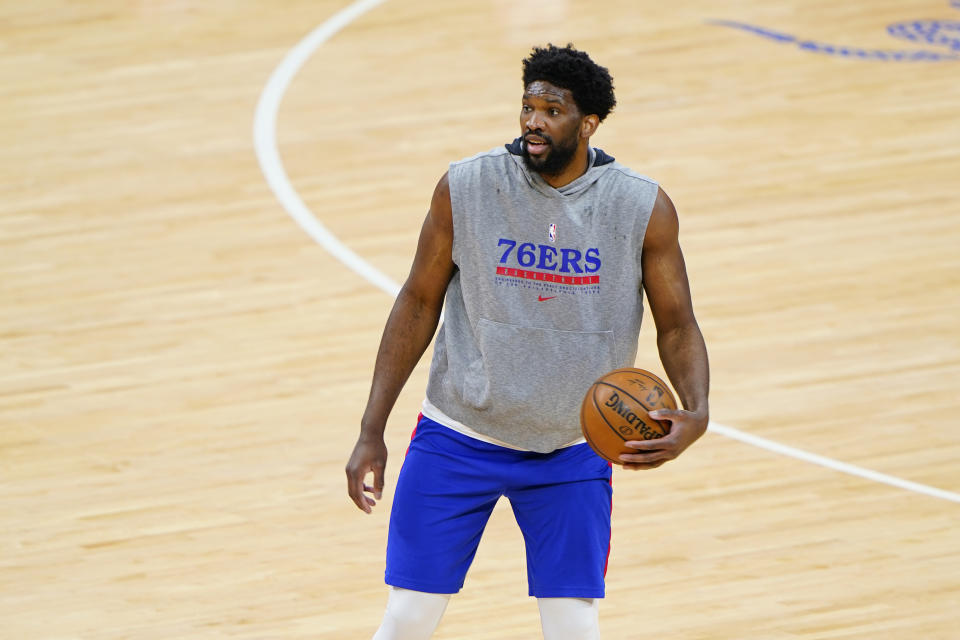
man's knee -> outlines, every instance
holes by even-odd
[[[450,597],[446,594],[433,594],[391,587],[383,622],[372,640],[427,640],[433,634],[444,612]]]
[[[599,640],[598,599],[563,598],[538,598],[544,640]]]

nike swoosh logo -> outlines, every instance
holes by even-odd
[[[538,295],[538,301],[544,301],[556,298],[556,296],[544,297]]]

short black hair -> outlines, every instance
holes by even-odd
[[[585,52],[575,49],[571,43],[561,48],[549,43],[546,47],[534,47],[529,57],[523,60],[523,84],[525,88],[535,81],[545,81],[571,92],[574,101],[581,112],[586,115],[596,114],[602,122],[616,105],[612,78],[607,68],[598,65]]]

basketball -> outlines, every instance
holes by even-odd
[[[625,441],[657,439],[669,432],[669,422],[652,420],[647,413],[657,409],[677,409],[677,403],[671,391],[664,381],[650,371],[634,368],[623,368],[609,372],[594,382],[588,390],[581,405],[580,423],[584,437],[597,454],[609,461],[618,464],[624,464],[618,457],[624,453],[636,453],[636,450],[625,446]]]

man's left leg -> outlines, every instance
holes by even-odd
[[[544,640],[600,640],[598,613],[598,607],[599,599],[557,598],[538,598],[538,603]]]
[[[506,492],[525,540],[529,593],[538,599],[544,636],[548,640],[599,639],[597,600],[604,596],[606,564],[610,546],[612,495],[610,466],[583,443],[543,455],[530,455],[527,460],[515,466],[516,472],[510,487]]]

